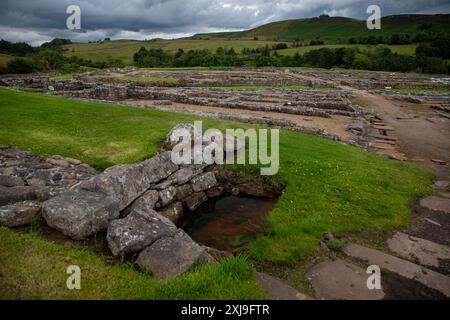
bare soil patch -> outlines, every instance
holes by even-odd
[[[443,179],[450,179],[450,119],[440,116],[436,111],[425,106],[416,105],[408,103],[403,103],[396,101],[392,101],[384,97],[366,92],[361,90],[351,89],[355,97],[355,102],[371,111],[378,113],[386,124],[394,128],[398,146],[401,151],[406,154],[409,159],[419,162],[431,169],[437,176]],[[439,164],[431,160],[442,159],[446,164]]]
[[[330,118],[297,115],[282,113],[258,111],[239,109],[235,109],[219,107],[207,106],[189,104],[173,103],[170,105],[165,105],[163,109],[174,110],[182,112],[216,112],[239,115],[248,115],[252,116],[273,118],[274,119],[289,120],[301,126],[309,128],[318,128],[322,129],[327,133],[339,135],[344,140],[348,139],[350,135],[346,129],[352,122],[353,119],[345,116],[335,115]],[[130,100],[126,102],[131,105],[152,107],[154,105],[154,101],[150,100]]]

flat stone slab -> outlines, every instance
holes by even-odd
[[[367,279],[371,275],[366,273],[366,271],[359,267],[339,259],[334,261],[328,260],[314,266],[306,275],[313,287],[315,292],[316,298],[323,299],[358,300],[379,300],[384,298],[385,294],[382,289],[374,289],[372,290],[367,287]]]
[[[107,228],[110,221],[119,217],[118,204],[114,198],[98,193],[81,190],[73,190],[61,194],[43,203],[42,210],[42,215],[49,226],[76,240],[79,240],[92,235]]]
[[[298,291],[294,288],[281,281],[280,279],[276,278],[264,273],[256,272],[256,280],[262,288],[270,300],[313,300],[312,298]]]
[[[450,214],[450,199],[436,196],[430,196],[420,200],[420,206],[428,210],[433,211],[437,211],[446,213]]]
[[[171,161],[170,152],[165,152],[139,163],[130,165],[118,165],[108,168],[103,172],[80,184],[80,188],[86,190],[103,193],[113,197],[119,201],[119,211],[124,209],[145,192],[155,183],[164,179],[173,173],[178,170],[178,166]]]
[[[107,233],[107,240],[109,248],[114,256],[124,256],[133,254],[141,251],[154,242],[163,237],[169,236],[173,236],[177,229],[175,225],[169,220],[159,214],[155,211],[144,211],[135,209],[126,217],[122,219],[113,220],[109,225]]]
[[[432,186],[432,188],[437,189],[444,189],[442,190],[449,189],[450,187],[450,181],[444,180],[438,180],[437,182],[436,180]]]
[[[446,246],[439,244],[420,238],[415,237],[398,231],[392,238],[387,241],[389,249],[401,256],[407,258],[412,258],[418,261],[421,265],[439,267],[440,263],[440,260],[450,260],[450,248]]]
[[[393,256],[380,251],[355,244],[349,244],[344,248],[344,252],[349,256],[363,260],[373,265],[377,265],[381,268],[383,268],[406,278],[417,281],[430,288],[436,290],[450,298],[450,278],[446,276],[405,260]]]
[[[441,196],[439,197],[448,198],[449,200],[450,196],[450,192],[446,191],[437,191],[437,195]]]
[[[450,246],[450,215],[442,212],[434,211],[429,211],[423,216],[422,216],[417,220],[408,228],[407,233],[413,236],[424,239],[446,246]]]

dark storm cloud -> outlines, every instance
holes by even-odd
[[[199,32],[224,31],[246,29],[272,21],[317,16],[324,13],[334,16],[344,16],[363,19],[367,17],[366,9],[371,3],[381,6],[383,16],[402,13],[450,13],[450,2],[446,0],[406,0],[402,1],[372,0],[280,0],[276,1],[254,0],[249,1],[239,0],[99,0],[95,1],[79,0],[1,0],[0,25],[0,38],[16,41],[25,41],[37,44],[55,37],[64,37],[79,41],[96,40],[106,37],[117,38],[131,38],[140,39],[158,37],[170,38],[184,36]],[[66,30],[66,8],[72,4],[80,6],[82,15],[81,24],[86,33],[74,33]]]

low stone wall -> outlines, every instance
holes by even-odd
[[[66,190],[80,182],[90,178],[97,174],[96,170],[86,164],[74,159],[57,156],[46,158],[33,155],[29,152],[21,151],[3,146],[0,146],[0,224],[6,226],[13,227],[27,224],[40,216],[42,202]]]
[[[6,148],[1,150],[0,175],[0,199],[5,199],[0,208],[0,224],[12,227],[28,224],[41,215],[48,225],[74,240],[84,239],[107,229],[107,241],[112,254],[117,257],[135,257],[137,265],[153,274],[156,278],[164,278],[178,275],[190,270],[198,263],[213,263],[217,260],[212,256],[224,256],[213,249],[197,244],[182,230],[176,224],[186,210],[193,211],[209,199],[228,193],[245,193],[254,196],[270,196],[281,193],[283,186],[275,182],[269,184],[261,178],[233,172],[222,166],[194,165],[178,165],[172,162],[169,151],[164,151],[156,156],[135,164],[113,166],[98,174],[91,168],[76,160],[62,157],[40,158],[24,152]],[[41,187],[54,187],[42,196],[38,196],[19,193],[20,197],[9,196],[9,191],[23,185],[37,183],[37,177],[45,177]],[[168,134],[165,145],[171,147],[174,141],[173,135],[178,126]],[[19,164],[13,160],[18,157],[22,159]]]

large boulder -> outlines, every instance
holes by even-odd
[[[192,240],[183,230],[180,229],[172,236],[163,237],[155,242],[140,253],[136,262],[139,267],[146,271],[151,272],[154,277],[158,279],[162,279],[177,276],[189,271],[198,263],[211,263],[215,261],[210,255],[205,252],[205,249]]]
[[[190,183],[194,191],[194,192],[198,192],[207,190],[217,185],[217,181],[213,172],[208,172],[201,175],[199,175],[193,178]]]
[[[9,227],[16,227],[25,225],[30,223],[39,217],[41,208],[41,202],[37,201],[24,201],[22,202],[18,202],[14,204],[0,207],[0,224]]]
[[[152,210],[150,211],[134,210],[126,217],[122,219],[112,221],[108,227],[107,238],[108,245],[111,251],[114,256],[124,256],[133,254],[139,252],[157,240],[162,237],[171,236],[176,232],[177,228],[171,221]]]
[[[118,200],[119,204],[119,210],[123,210],[146,191],[155,183],[166,178],[178,169],[178,166],[171,161],[170,156],[170,152],[166,152],[146,160],[140,163],[131,165],[119,165],[108,168],[102,173],[81,184],[80,188],[96,192],[100,192],[112,196]]]
[[[110,221],[119,217],[118,203],[114,198],[98,193],[82,190],[73,190],[61,194],[43,203],[42,214],[44,218],[49,226],[56,229],[75,240],[79,240],[92,235],[107,228]]]

